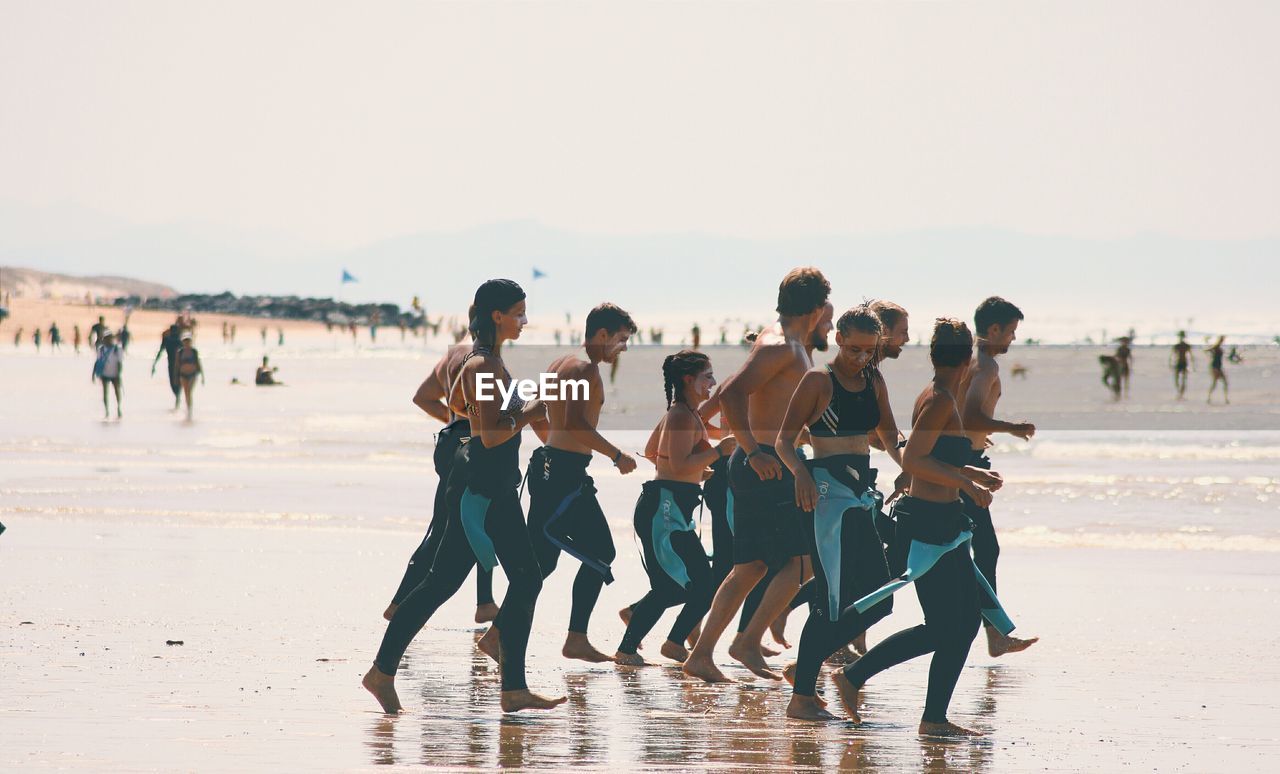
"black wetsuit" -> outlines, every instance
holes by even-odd
[[[450,516],[436,557],[427,576],[400,604],[388,626],[374,664],[385,674],[394,675],[405,649],[438,608],[456,593],[477,561],[490,570],[500,563],[510,583],[494,626],[498,627],[501,652],[501,690],[506,691],[526,689],[525,657],[536,601],[542,586],[542,575],[524,520],[518,490],[521,476],[518,465],[520,437],[519,433],[494,448],[486,448],[477,434],[457,450],[446,493]]]
[[[163,333],[159,349],[165,352],[170,385],[173,394],[176,399],[181,391],[181,385],[178,373],[178,353],[181,349],[180,332],[172,326]]]
[[[652,588],[632,609],[632,616],[618,650],[625,654],[634,654],[640,641],[652,628],[667,608],[684,603],[677,626],[687,625],[683,632],[672,634],[671,640],[681,644],[692,628],[708,611],[717,588],[705,550],[694,528],[693,513],[700,501],[701,487],[697,484],[665,480],[645,481],[634,515],[634,525],[643,549],[644,564]]]
[[[437,433],[433,462],[438,478],[434,499],[432,517],[426,533],[409,561],[399,586],[392,599],[393,604],[399,605],[410,592],[421,583],[429,571],[444,536],[448,519],[449,508],[446,498],[448,479],[458,447],[471,436],[470,421],[463,417],[457,417]],[[492,582],[493,574],[477,564],[477,606],[493,603]]]
[[[993,590],[997,590],[996,571],[1000,550],[992,519],[990,509],[981,507],[962,491],[960,497],[963,504],[965,514],[973,523],[972,553],[974,562],[986,578]],[[967,464],[985,470],[989,470],[993,467],[990,459],[981,451],[973,450]]]
[[[811,610],[800,638],[794,685],[796,695],[813,696],[822,662],[839,648],[845,646],[892,611],[891,596],[863,613],[846,606],[881,587],[891,578],[875,520],[882,500],[875,488],[877,470],[870,468],[868,454],[836,454],[806,462],[818,490],[819,502],[814,512],[805,514],[805,526],[814,575],[807,595]],[[832,399],[817,421],[808,428],[813,437],[864,437],[879,424],[881,418],[871,370],[866,370],[866,387],[857,393],[845,389],[831,370]]]
[[[589,621],[603,585],[613,581],[610,565],[617,555],[607,521],[598,501],[593,479],[586,472],[592,456],[542,445],[534,451],[529,462],[527,482],[530,494],[528,529],[544,580],[556,569],[561,551],[565,551],[582,562],[573,585],[571,611],[568,631],[586,635]]]
[[[932,653],[923,722],[947,723],[947,709],[973,640],[979,630],[980,612],[979,589],[967,543],[942,555],[932,568],[913,582],[926,623],[893,634],[872,648],[858,660],[844,669],[844,676],[855,686],[860,686],[880,672],[925,654]],[[906,555],[913,540],[932,545],[945,545],[972,526],[960,500],[942,504],[905,495],[894,507],[897,534],[892,549],[904,555],[890,562],[896,567],[906,567]],[[930,454],[942,463],[960,467],[968,464],[972,454],[967,437],[942,434]]]

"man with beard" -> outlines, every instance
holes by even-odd
[[[765,442],[776,439],[793,392],[803,376],[812,366],[812,351],[826,351],[833,316],[829,283],[817,268],[808,267],[791,270],[780,284],[777,309],[778,323],[758,335],[742,368],[727,380],[718,396],[724,419],[739,443],[729,463],[729,486],[733,495],[734,567],[719,588],[701,634],[683,667],[684,673],[711,682],[729,682],[712,660],[718,639],[754,586],[773,568],[777,573],[746,630],[737,635],[728,653],[762,678],[781,679],[765,662],[759,644],[765,629],[786,607],[804,580],[801,558],[809,554],[801,512],[795,504],[793,477]]]
[[[596,649],[587,639],[588,624],[603,585],[614,581],[610,565],[617,555],[609,527],[598,500],[593,480],[586,472],[595,451],[604,455],[625,475],[636,469],[636,459],[605,439],[597,429],[605,392],[599,365],[615,363],[637,327],[629,314],[613,303],[603,303],[587,314],[584,343],[586,361],[571,353],[556,360],[546,369],[562,387],[556,400],[546,399],[549,432],[545,444],[533,452],[527,469],[530,500],[528,523],[529,534],[544,580],[555,570],[562,550],[582,562],[573,585],[571,614],[562,656],[594,663],[614,661],[612,657]],[[498,630],[494,625],[478,644],[487,655],[498,658]],[[573,382],[585,383],[585,391],[568,387]]]
[[[977,336],[977,353],[971,364],[960,394],[964,396],[962,408],[964,429],[969,438],[973,451],[971,466],[989,471],[993,465],[985,453],[993,433],[1007,433],[1028,441],[1034,436],[1036,428],[1033,423],[1013,423],[994,419],[995,408],[1002,394],[1002,389],[997,358],[1007,352],[1015,339],[1019,322],[1024,316],[1017,306],[1000,297],[994,296],[985,300],[978,306],[974,318]],[[974,522],[972,547],[974,562],[989,583],[993,591],[997,591],[996,568],[1000,550],[989,508],[980,506],[961,490],[966,515]],[[1039,638],[1021,639],[1002,634],[985,623],[989,654],[994,657],[1024,650],[1036,642]]]

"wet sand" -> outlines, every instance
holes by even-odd
[[[275,768],[351,769],[393,763],[466,768],[505,766],[631,770],[706,768],[728,770],[856,768],[871,770],[1262,770],[1280,751],[1274,695],[1280,688],[1280,664],[1274,658],[1280,600],[1271,555],[1252,553],[1022,549],[1002,557],[1002,596],[1026,633],[1044,637],[1031,651],[995,661],[975,645],[952,706],[952,718],[990,734],[974,742],[922,742],[915,734],[927,673],[924,659],[883,675],[867,686],[863,726],[802,724],[782,717],[789,691],[751,676],[720,652],[719,661],[740,684],[710,687],[685,678],[671,665],[629,670],[565,661],[559,654],[572,571],[567,564],[548,584],[540,600],[529,657],[531,688],[568,695],[569,704],[548,714],[501,715],[497,669],[474,649],[473,584],[468,582],[411,646],[398,683],[408,714],[386,718],[359,685],[384,628],[380,615],[415,537],[390,531],[123,524],[37,518],[9,531],[0,547],[4,696],[0,714],[0,768],[66,768],[92,770]],[[642,570],[623,544],[617,582],[604,590],[590,636],[610,652],[623,632],[615,611],[643,590]],[[900,593],[894,615],[872,630],[871,643],[920,619],[914,596]],[[653,660],[670,613],[648,639],[646,652]],[[798,638],[798,615],[788,629]]]

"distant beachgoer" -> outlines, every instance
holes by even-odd
[[[283,384],[275,380],[275,374],[278,368],[269,366],[268,361],[268,356],[262,357],[262,365],[257,369],[255,377],[255,384],[261,386],[274,386]]]
[[[82,341],[82,334],[78,324],[73,324],[73,347],[76,354],[80,353]]]
[[[699,325],[696,322],[691,329],[692,345],[692,349],[696,350],[700,348],[701,334],[701,330]]]
[[[19,327],[16,332],[14,338],[14,347],[17,348],[20,346],[20,342],[25,328]]]
[[[224,344],[229,343],[230,337],[229,325],[227,321],[224,320],[221,327],[222,331],[222,339]]]
[[[261,341],[263,346],[265,346],[267,342],[268,329],[267,326],[262,326],[260,330]]]
[[[1119,339],[1119,345],[1114,354],[1118,367],[1118,373],[1124,397],[1129,397],[1130,387],[1130,373],[1133,361],[1133,356],[1131,346],[1132,339],[1126,336]]]
[[[192,393],[196,376],[200,377],[202,385],[205,380],[204,374],[197,350],[192,345],[192,334],[188,332],[182,332],[180,339],[181,346],[176,355],[176,371],[186,403],[186,417],[191,420],[193,409]]]
[[[105,322],[105,317],[100,315],[97,322],[90,329],[88,337],[88,344],[90,348],[95,348],[100,345],[103,335],[107,332],[108,328]]]
[[[179,326],[175,321],[162,335],[160,346],[152,363],[151,376],[155,375],[156,365],[162,355],[166,356],[168,378],[175,401],[173,411],[179,410],[181,397],[181,386],[177,370],[177,353],[182,347],[182,332]]]
[[[120,344],[124,351],[128,351],[132,335],[130,331],[126,320],[120,331]]]
[[[1025,380],[1029,372],[1029,369],[1021,363],[1014,363],[1011,369],[1011,377]]]
[[[1111,392],[1114,400],[1118,401],[1121,397],[1122,384],[1120,375],[1121,371],[1120,363],[1117,357],[1113,355],[1099,355],[1099,361],[1103,369],[1102,382]]]
[[[282,327],[277,327],[278,341],[278,346],[284,346],[285,340],[284,332]]]
[[[1170,366],[1173,370],[1175,388],[1178,400],[1184,399],[1187,386],[1187,378],[1188,370],[1194,368],[1194,363],[1190,355],[1192,348],[1186,341],[1186,331],[1178,331],[1178,343],[1173,345],[1170,357]]]
[[[1206,349],[1211,359],[1210,365],[1212,380],[1206,403],[1211,403],[1214,392],[1218,383],[1222,383],[1224,399],[1224,404],[1229,404],[1228,391],[1228,381],[1224,369],[1224,357],[1225,351],[1223,346],[1226,336],[1220,336],[1213,346]]]
[[[109,418],[109,387],[114,389],[117,407],[117,419],[122,417],[121,393],[122,389],[121,383],[123,363],[123,350],[116,342],[113,332],[107,331],[101,335],[101,343],[98,347],[90,381],[100,380],[102,385],[102,397],[104,409],[104,418]]]
[[[235,341],[237,328],[235,324],[232,324],[230,328],[230,343],[234,344]]]
[[[53,322],[49,330],[49,339],[51,350],[59,350],[62,342],[61,332],[56,322]]]
[[[42,339],[42,333],[41,329],[37,327],[33,333],[33,342],[38,353],[41,347]]]
[[[1237,347],[1233,345],[1227,357],[1228,361],[1234,364],[1240,364],[1244,362],[1244,359],[1239,352]]]

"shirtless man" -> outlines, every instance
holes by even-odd
[[[1023,319],[1023,313],[1013,304],[996,295],[982,302],[977,308],[974,319],[978,338],[976,355],[961,386],[963,396],[963,425],[973,450],[972,467],[991,470],[991,462],[985,453],[993,433],[1007,433],[1028,441],[1036,434],[1033,423],[1011,423],[994,418],[995,409],[1002,393],[997,357],[1006,353],[1015,339],[1019,321]],[[972,547],[974,561],[993,589],[997,591],[996,568],[1000,551],[989,508],[978,505],[965,492],[961,491],[966,513],[974,522]],[[1021,639],[1001,634],[991,626],[984,623],[990,655],[994,657],[1024,650],[1036,642],[1039,638]]]
[[[472,434],[469,419],[454,414],[445,403],[448,389],[459,372],[464,359],[471,350],[471,344],[451,346],[437,363],[412,398],[412,402],[424,412],[445,425],[437,435],[433,461],[438,478],[432,516],[427,532],[412,556],[391,602],[382,616],[390,622],[400,602],[427,576],[444,535],[448,514],[445,498],[449,476],[457,447]],[[477,601],[474,619],[477,624],[493,621],[499,611],[492,593],[492,572],[477,563],[476,568]]]
[[[803,581],[801,558],[809,553],[801,513],[795,504],[793,478],[765,442],[776,438],[795,388],[812,365],[812,351],[826,351],[833,316],[829,283],[817,268],[807,267],[789,271],[779,287],[777,324],[758,335],[742,368],[727,380],[719,394],[719,407],[738,444],[729,462],[729,479],[734,498],[734,567],[719,588],[699,638],[682,668],[684,673],[711,682],[729,682],[712,660],[717,641],[752,588],[774,567],[779,569],[746,630],[737,635],[728,653],[762,678],[781,679],[765,662],[759,646],[765,628],[786,608]]]
[[[636,470],[636,460],[599,433],[597,427],[605,393],[599,363],[614,364],[637,327],[628,313],[612,303],[604,303],[591,310],[586,319],[584,344],[586,361],[572,353],[554,360],[547,369],[560,385],[581,381],[587,383],[585,392],[562,389],[558,399],[546,401],[549,432],[545,445],[533,451],[528,468],[529,507],[528,530],[544,579],[555,571],[562,550],[582,562],[573,585],[571,614],[562,656],[594,663],[611,662],[615,659],[595,648],[587,639],[588,624],[603,585],[614,581],[610,565],[617,555],[609,527],[598,500],[593,480],[586,472],[594,451],[606,456],[623,475]],[[481,649],[493,657],[497,653],[498,631],[493,626],[480,641]]]

